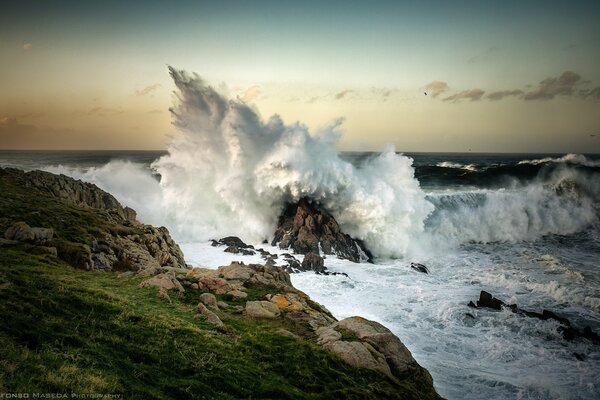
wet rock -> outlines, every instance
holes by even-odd
[[[303,261],[301,265],[302,266],[302,270],[306,271],[311,270],[317,273],[324,273],[325,271],[324,261],[322,257],[316,253],[312,252],[306,254]]]
[[[428,274],[429,272],[428,268],[424,265],[419,263],[412,263],[411,261],[410,267],[415,270],[422,273]]]
[[[555,320],[561,325],[556,329],[566,341],[571,341],[578,337],[587,338],[596,344],[600,344],[600,336],[591,330],[589,326],[586,327],[581,331],[571,325],[571,323],[567,318],[559,316],[553,312],[548,310],[542,310],[542,313],[525,310],[520,308],[515,304],[507,304],[500,300],[494,297],[489,293],[485,291],[481,291],[480,298],[477,302],[476,306],[473,302],[469,302],[468,306],[476,308],[489,308],[497,310],[504,308],[509,310],[517,314],[531,318],[543,320]]]
[[[318,203],[312,202],[306,197],[287,207],[280,218],[272,243],[273,247],[277,245],[282,249],[290,248],[297,254],[315,253],[320,255],[320,247],[325,254],[332,255],[355,262],[366,261],[371,261],[372,256],[361,241],[353,239],[348,235],[342,232],[337,222],[329,213],[322,209]]]
[[[501,300],[495,298],[489,293],[485,291],[481,291],[479,300],[477,302],[477,307],[484,307],[493,309],[497,310],[501,310],[501,309],[504,304]]]
[[[235,236],[227,236],[229,237],[222,238],[217,241],[217,245],[231,247],[229,246],[235,247],[239,249],[253,248],[253,246],[248,245],[245,243],[239,238]]]

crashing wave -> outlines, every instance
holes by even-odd
[[[558,158],[548,157],[543,158],[539,159],[529,160],[525,160],[519,161],[518,165],[528,164],[537,165],[549,163],[567,163],[589,167],[600,167],[600,160],[591,159],[581,154],[574,154],[570,153]]]
[[[468,165],[457,163],[455,163],[447,161],[443,161],[436,164],[436,166],[442,168],[446,168],[461,169],[469,171],[477,171],[477,169],[475,165],[471,164],[466,164]]]

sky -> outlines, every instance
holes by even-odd
[[[398,151],[600,153],[600,1],[299,1],[104,1],[100,2],[39,0],[5,3],[0,14],[0,149],[162,149],[175,132],[168,109],[172,104],[174,86],[168,74],[168,65],[195,73],[232,99],[242,100],[256,108],[264,120],[277,113],[288,123],[299,121],[315,130],[339,118],[345,118],[339,150],[378,150],[393,143]]]

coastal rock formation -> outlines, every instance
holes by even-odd
[[[216,295],[232,298],[231,293],[235,290],[246,293],[255,288],[272,289],[266,295],[246,301],[241,313],[248,318],[280,321],[290,327],[285,335],[300,338],[316,339],[317,344],[353,366],[377,371],[394,380],[398,380],[407,373],[418,373],[429,385],[433,383],[428,372],[418,365],[407,348],[403,344],[391,331],[379,323],[356,316],[337,321],[325,307],[313,301],[304,293],[296,289],[291,284],[289,274],[276,267],[255,264],[247,265],[235,262],[227,266],[220,267],[216,270],[196,268],[178,277],[187,287],[191,282],[198,283],[198,289],[206,292],[201,295],[199,306],[204,314],[211,312],[205,305],[211,305],[216,309]]]
[[[322,250],[325,255],[336,255],[341,258],[356,262],[372,260],[372,256],[361,241],[354,239],[342,232],[336,220],[326,211],[321,208],[316,202],[312,202],[306,197],[294,204],[288,205],[281,216],[272,243],[273,247],[277,245],[282,249],[290,248],[297,254],[315,253],[320,254]]]
[[[524,310],[520,308],[515,304],[507,304],[501,300],[496,298],[486,291],[481,291],[479,300],[475,304],[471,301],[467,306],[474,308],[488,308],[498,310],[505,308],[517,314],[528,317],[543,320],[556,320],[560,325],[557,330],[561,334],[564,339],[569,341],[578,337],[585,338],[596,344],[600,344],[600,335],[592,331],[591,327],[587,326],[580,330],[572,326],[570,321],[566,318],[559,316],[553,312],[548,310],[542,310],[542,313]]]
[[[12,176],[16,181],[25,187],[37,189],[56,198],[64,200],[74,205],[81,207],[86,207],[110,211],[112,215],[116,215],[122,220],[136,222],[136,212],[132,209],[128,207],[124,207],[110,194],[100,189],[96,185],[76,180],[64,175],[58,175],[47,172],[37,170],[26,172],[17,169],[9,168],[5,168],[0,171],[0,177]]]
[[[388,329],[379,323],[356,316],[341,320],[327,327],[319,328],[316,333],[318,337],[317,342],[325,348],[354,366],[376,370],[394,379],[409,370],[420,368],[410,352],[398,338]]]
[[[70,216],[79,215],[81,209],[95,211],[93,227],[79,223],[77,236],[71,233],[73,227],[63,218],[45,218],[56,222],[57,226],[41,227],[31,227],[27,222],[18,220],[10,222],[7,215],[3,219],[10,224],[5,232],[5,238],[10,242],[24,242],[39,246],[50,246],[55,249],[57,256],[76,268],[89,269],[131,271],[146,275],[158,274],[164,268],[187,268],[183,255],[178,245],[174,242],[166,228],[141,224],[136,219],[136,212],[128,207],[124,207],[111,195],[92,184],[82,182],[63,175],[56,175],[41,171],[26,172],[10,168],[0,168],[0,180],[17,187],[22,191],[19,201],[24,204],[39,202],[52,202],[55,211]],[[40,220],[40,211],[36,211],[31,214],[32,220]],[[86,214],[82,214],[87,218],[92,216]]]

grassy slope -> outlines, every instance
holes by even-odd
[[[141,278],[120,278],[114,273],[90,272],[78,270],[47,254],[40,254],[34,246],[22,245],[10,248],[0,248],[0,377],[0,392],[123,393],[126,398],[271,398],[275,399],[328,398],[438,398],[431,390],[419,388],[420,377],[408,377],[400,386],[372,371],[354,368],[319,348],[309,340],[298,340],[275,333],[282,323],[250,321],[237,314],[220,313],[227,328],[221,332],[195,315],[196,295],[188,295],[171,303],[157,298],[155,289],[138,289]],[[80,237],[93,234],[94,224],[105,224],[101,213],[84,210],[28,193],[6,182],[0,182],[4,195],[0,201],[0,227],[20,219],[34,226],[54,227],[61,240],[80,241]],[[254,296],[264,295],[259,290]]]

